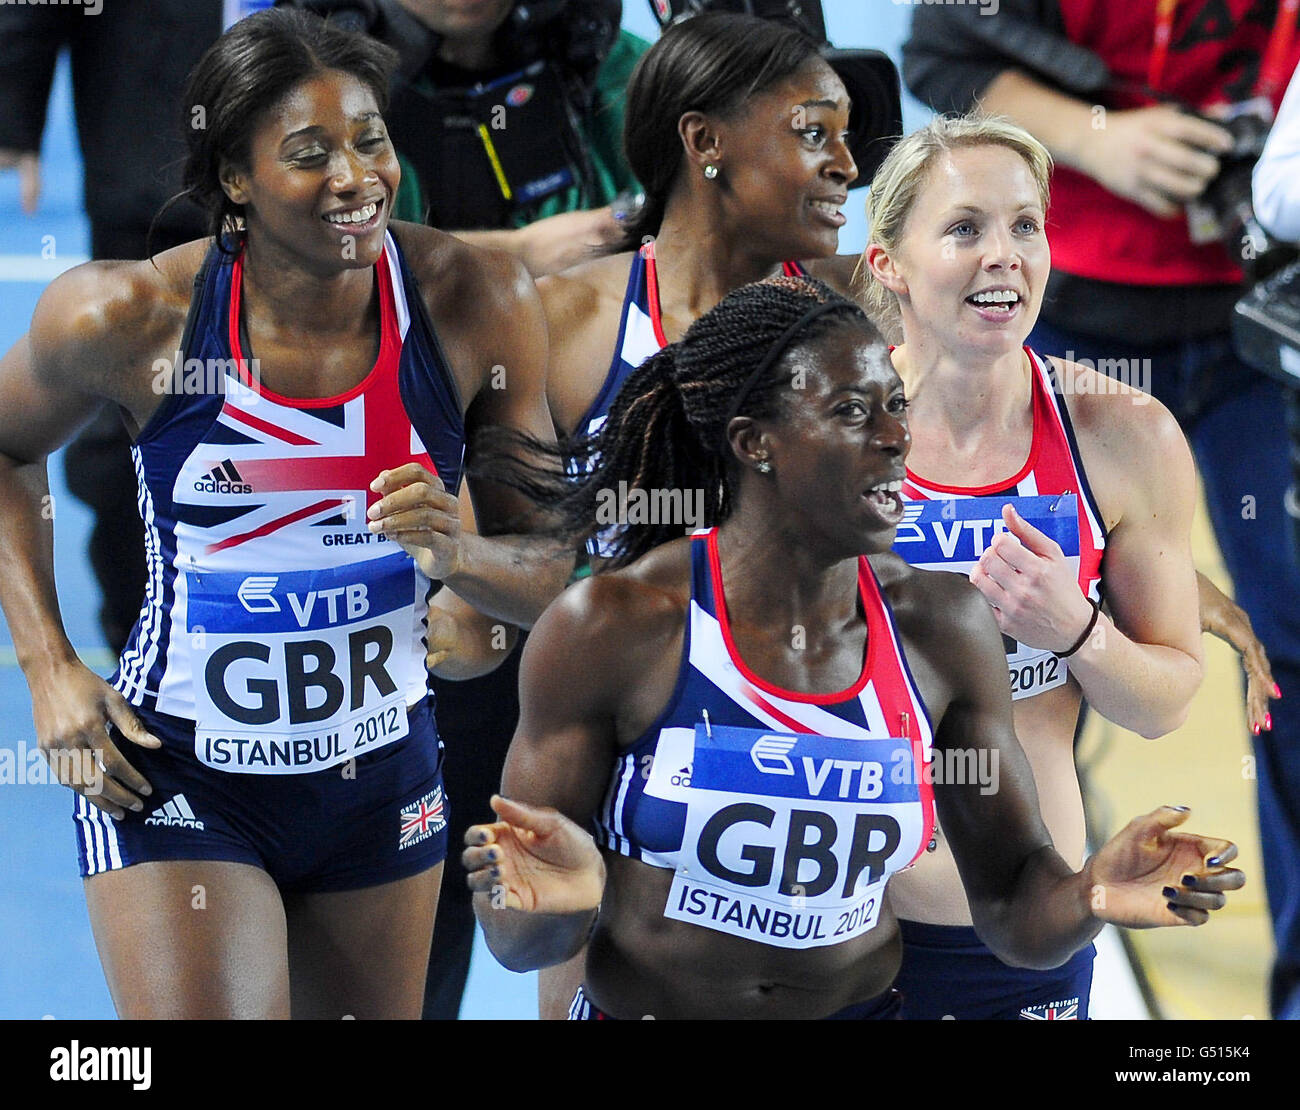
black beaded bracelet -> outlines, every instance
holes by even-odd
[[[1098,602],[1090,598],[1089,602],[1093,608],[1092,615],[1085,629],[1073,646],[1066,651],[1053,653],[1062,659],[1068,658],[1080,650],[1091,634],[1097,623],[1100,613],[1100,607]]]

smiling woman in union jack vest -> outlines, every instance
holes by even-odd
[[[104,768],[98,790],[78,780],[74,823],[91,920],[118,1014],[129,1017],[418,1017],[446,844],[446,799],[424,656],[430,591],[439,580],[493,618],[528,626],[563,585],[573,561],[552,542],[505,531],[534,526],[528,503],[506,490],[476,489],[481,536],[461,533],[458,497],[466,439],[485,423],[544,438],[552,435],[542,385],[547,345],[539,301],[522,266],[424,227],[389,222],[401,172],[381,119],[394,56],[384,47],[298,11],[263,11],[234,26],[199,62],[186,89],[189,148],[186,191],[209,211],[212,236],[139,263],[90,263],[55,280],[37,305],[30,333],[0,363],[0,495],[5,509],[3,605],[29,682],[41,748],[78,751]],[[148,596],[116,672],[107,684],[78,662],[58,619],[47,521],[40,516],[46,457],[107,399],[120,409],[131,433],[149,565]],[[173,917],[192,902],[206,912]]]

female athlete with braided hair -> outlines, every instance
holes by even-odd
[[[556,427],[569,436],[599,428],[626,376],[734,288],[771,275],[809,271],[847,292],[858,256],[835,256],[848,189],[858,172],[846,142],[850,106],[846,90],[812,40],[771,20],[715,12],[670,27],[644,56],[627,87],[625,144],[628,162],[645,191],[646,205],[629,225],[624,250],[538,280],[551,341],[546,398]],[[476,720],[473,741],[451,755],[461,791],[453,793],[461,812],[486,815],[486,801],[497,784],[510,735],[497,713],[492,724]],[[453,615],[455,650],[434,666],[438,677],[467,678],[507,656],[492,627],[443,591],[438,604]],[[556,969],[541,976],[542,1016],[563,1017],[581,972]],[[463,928],[466,946],[471,932],[470,907],[446,880],[439,928]],[[503,701],[519,660],[516,652],[490,681]],[[595,555],[602,554],[603,535],[592,544]]]
[[[1056,852],[1039,815],[1031,771],[1014,733],[1000,638],[984,599],[959,577],[916,570],[888,552],[904,510],[898,492],[910,443],[902,386],[879,335],[860,309],[810,279],[785,277],[739,288],[629,377],[593,450],[594,470],[559,496],[558,509],[571,533],[591,535],[595,510],[611,487],[699,490],[708,529],[686,539],[670,523],[630,524],[612,537],[613,569],[570,588],[540,618],[525,653],[521,675],[522,720],[509,752],[496,823],[471,827],[463,857],[480,922],[496,957],[517,971],[567,961],[590,936],[584,981],[570,1016],[588,1018],[879,1018],[895,1016],[900,940],[884,884],[925,850],[936,811],[951,839],[981,938],[1006,960],[1044,968],[1063,962],[1109,921],[1132,926],[1199,924],[1245,877],[1223,866],[1236,852],[1230,843],[1175,831],[1187,811],[1169,806],[1137,819],[1075,873]],[[966,751],[1001,769],[996,789],[930,780],[922,765]],[[548,487],[506,460],[494,476],[539,497]]]

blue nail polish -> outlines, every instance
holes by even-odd
[[[1212,867],[1219,866],[1224,862],[1222,856],[1217,855],[1208,859],[1207,860],[1207,865]]]
[[[1173,902],[1167,902],[1167,908],[1172,912],[1176,912],[1178,908]]]
[[[1183,885],[1191,887],[1196,885],[1197,881],[1195,876],[1190,874],[1182,876],[1182,881]]]
[[[1162,890],[1162,895],[1167,899],[1172,899],[1176,897],[1177,892],[1173,887],[1165,886]]]

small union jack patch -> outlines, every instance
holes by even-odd
[[[1019,1015],[1020,1019],[1036,1020],[1078,1020],[1078,998],[1065,1002],[1060,1002],[1021,1009]]]
[[[399,851],[420,842],[443,829],[447,824],[444,814],[444,803],[441,785],[412,805],[402,808],[400,818]]]

